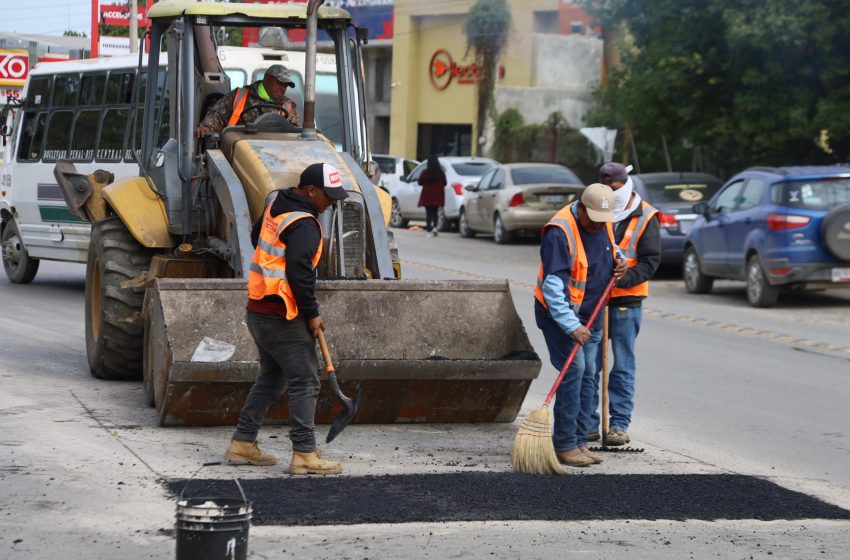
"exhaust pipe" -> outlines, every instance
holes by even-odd
[[[317,23],[319,7],[324,4],[324,0],[309,0],[307,7],[307,28],[305,62],[304,107],[304,116],[302,132],[302,139],[317,139],[315,119],[315,93],[317,38]]]

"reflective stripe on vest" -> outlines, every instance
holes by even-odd
[[[582,244],[577,222],[571,211],[574,203],[560,210],[543,228],[544,232],[548,227],[558,227],[563,231],[566,237],[571,251],[572,262],[570,283],[568,290],[570,297],[570,306],[577,315],[582,303],[586,289],[588,268],[587,257]],[[544,279],[543,263],[541,261],[535,291],[535,298],[548,310],[542,290]],[[616,256],[616,245],[611,224],[607,222],[606,227],[614,256]]]
[[[233,109],[231,116],[228,122],[228,126],[233,126],[238,123],[246,104],[249,92],[249,88],[237,88],[236,94],[234,98]]]
[[[264,213],[258,241],[249,270],[248,281],[248,295],[250,299],[260,300],[269,295],[278,295],[283,301],[286,308],[286,319],[291,320],[298,316],[297,304],[286,278],[286,245],[280,241],[281,234],[296,221],[307,218],[318,221],[312,214],[305,212],[290,212],[271,217],[271,203]],[[321,257],[323,246],[321,234],[319,245],[310,262],[315,270]]]
[[[637,247],[642,236],[651,219],[659,212],[645,201],[641,201],[642,215],[632,217],[629,223],[619,246],[627,261],[627,265],[631,267],[636,265],[638,261]],[[646,281],[642,283],[628,288],[621,288],[615,287],[612,291],[611,298],[627,296],[647,297],[649,293],[649,282]]]

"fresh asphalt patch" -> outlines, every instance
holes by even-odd
[[[593,475],[537,476],[490,472],[339,477],[282,477],[241,481],[245,492],[253,507],[253,523],[257,525],[323,525],[377,523],[533,520],[550,521],[635,519],[646,520],[721,520],[752,519],[764,521],[810,519],[850,520],[850,512],[805,494],[789,490],[765,479],[741,475]],[[236,485],[230,480],[193,479],[185,497],[238,497]],[[185,488],[186,480],[176,479],[167,482],[168,489],[175,498]]]

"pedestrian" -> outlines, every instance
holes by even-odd
[[[597,183],[587,187],[579,200],[563,208],[544,226],[541,243],[541,264],[535,296],[535,314],[537,325],[543,332],[552,365],[560,371],[575,344],[582,345],[557,390],[553,413],[554,418],[553,443],[560,462],[568,466],[584,467],[601,462],[601,458],[587,450],[587,439],[592,411],[596,357],[602,336],[601,321],[588,328],[586,324],[596,304],[603,295],[611,276],[619,277],[625,271],[626,261],[619,256],[611,225],[613,220],[614,194],[610,187]]]
[[[247,398],[225,457],[227,461],[260,465],[274,465],[278,461],[275,457],[260,450],[256,440],[267,411],[288,388],[289,394],[290,430],[293,452],[289,468],[290,474],[339,474],[342,469],[340,463],[323,460],[316,446],[314,415],[320,386],[316,339],[324,324],[315,296],[316,268],[322,253],[322,229],[316,216],[347,196],[339,171],[329,164],[313,163],[301,173],[298,187],[279,191],[252,228],[252,239],[255,249],[248,280],[247,327],[258,348],[260,373]]]
[[[200,138],[205,134],[212,132],[219,133],[227,126],[239,125],[252,122],[262,115],[268,113],[277,113],[284,117],[295,127],[301,127],[295,103],[285,95],[288,87],[294,88],[295,84],[288,69],[281,64],[273,64],[265,71],[263,79],[253,83],[248,87],[237,88],[218,100],[207,112],[196,130],[196,136]]]
[[[661,243],[658,211],[641,198],[634,188],[625,165],[611,161],[599,169],[599,180],[614,190],[614,238],[627,260],[628,268],[614,287],[608,307],[609,335],[614,360],[609,375],[608,390],[609,394],[610,424],[605,440],[606,445],[621,446],[631,442],[628,433],[633,413],[636,378],[636,358],[635,345],[642,321],[642,303],[649,293],[649,281],[658,269],[661,259]],[[600,352],[595,377],[593,428],[599,426],[599,415],[597,411],[599,376],[602,366]]]
[[[433,237],[437,236],[437,230],[439,211],[445,204],[445,194],[444,190],[447,183],[445,174],[441,167],[439,159],[435,153],[428,157],[426,169],[419,176],[418,183],[422,188],[418,202],[418,206],[426,208],[426,228],[428,237]]]

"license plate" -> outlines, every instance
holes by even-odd
[[[832,282],[850,282],[850,268],[832,268]]]
[[[552,195],[544,195],[544,199],[547,203],[552,204],[563,204],[566,199],[565,195],[557,194]]]

